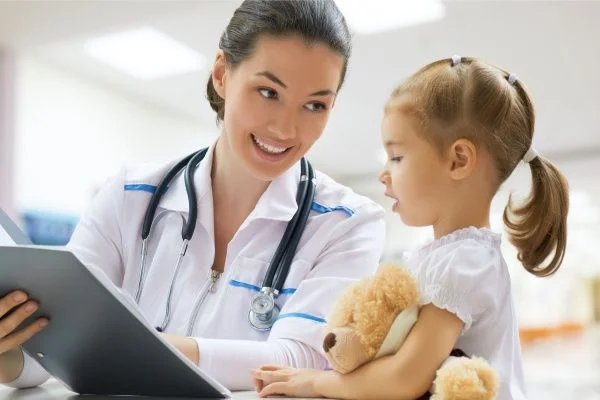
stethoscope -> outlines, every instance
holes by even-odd
[[[299,242],[306,225],[315,194],[314,172],[311,164],[303,157],[301,163],[301,174],[296,197],[298,209],[288,224],[282,238],[270,263],[259,292],[251,299],[248,317],[249,324],[258,331],[269,331],[279,316],[280,309],[275,302],[281,290],[286,279]],[[142,242],[142,250],[138,283],[135,300],[139,303],[146,274],[146,261],[150,234],[155,215],[160,201],[174,178],[183,170],[188,202],[188,220],[183,219],[182,236],[182,243],[177,259],[175,272],[169,292],[164,320],[158,330],[163,332],[171,319],[170,306],[174,283],[178,274],[189,243],[194,233],[197,217],[197,199],[194,180],[194,174],[198,166],[208,152],[208,147],[187,156],[170,169],[157,187],[150,200],[146,210],[141,232]]]

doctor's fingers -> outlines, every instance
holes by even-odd
[[[29,301],[11,313],[0,318],[0,354],[5,352],[25,342],[39,331],[44,328],[47,323],[47,318],[41,318],[18,332],[14,332],[20,324],[38,309],[38,305],[34,301]]]
[[[267,383],[266,383],[259,377],[254,372],[267,371],[273,371],[289,369],[289,366],[281,365],[269,364],[267,365],[263,365],[257,370],[252,370],[252,379],[254,387],[257,392],[261,392]]]
[[[28,302],[20,306],[15,310],[11,313],[6,313],[1,317],[0,322],[0,339],[6,336],[16,329],[23,321],[38,309],[38,305],[32,301],[28,301]]]
[[[20,291],[15,291],[1,298],[0,299],[0,318],[7,314],[14,308],[27,301],[27,296],[24,292]]]
[[[294,396],[294,394],[287,382],[278,382],[265,386],[259,393],[260,398],[272,396]]]
[[[285,382],[289,380],[293,375],[293,370],[289,369],[283,369],[276,371],[270,371],[254,370],[252,374],[253,379],[260,380],[264,388],[265,387],[276,382]]]
[[[0,355],[16,347],[25,343],[32,337],[39,332],[44,329],[47,324],[47,319],[41,318],[32,323],[23,329],[1,337],[0,340]]]
[[[256,378],[252,378],[253,386],[256,392],[258,392],[262,391],[263,387],[264,387],[263,382],[262,380]]]
[[[290,368],[291,367],[287,365],[275,364],[264,364],[266,365],[261,365],[259,369],[263,371],[273,371],[282,370]]]

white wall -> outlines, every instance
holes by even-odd
[[[14,208],[14,150],[14,138],[15,134],[14,129],[14,78],[15,60],[14,53],[4,48],[0,47],[0,206],[6,213],[12,217],[16,217],[16,212]]]
[[[162,110],[138,102],[87,81],[53,68],[31,57],[22,57],[17,63],[16,128],[16,203],[19,208],[58,212],[78,213],[85,207],[94,187],[125,164],[166,161],[187,153],[210,142],[216,136],[216,129],[202,131],[193,121],[186,120]]]

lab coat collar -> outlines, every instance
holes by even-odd
[[[209,148],[206,155],[197,168],[194,175],[194,180],[198,205],[209,202],[212,208],[212,194],[211,171],[214,149],[216,142],[214,142]],[[174,180],[169,187],[159,206],[162,208],[180,212],[188,213],[189,209],[188,198],[184,180],[183,170]]]
[[[272,181],[258,201],[256,206],[244,223],[242,227],[251,221],[257,219],[265,219],[287,221],[291,220],[298,207],[296,203],[296,194],[300,178],[300,162],[297,162],[294,166]],[[213,204],[211,173],[214,150],[216,141],[210,147],[204,159],[197,168],[194,178],[199,206],[199,214],[209,212],[212,216]],[[171,185],[161,202],[160,207],[181,212],[188,213],[188,201],[183,174],[180,174]],[[200,214],[200,219],[204,219]]]
[[[300,180],[300,162],[297,163],[271,182],[257,203],[255,208],[242,226],[243,227],[252,220],[263,219],[286,221],[291,220],[298,208],[296,201],[296,196],[297,190]]]

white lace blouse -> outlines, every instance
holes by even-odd
[[[421,294],[421,304],[431,304],[451,312],[464,322],[464,326],[456,346],[468,354],[485,358],[497,372],[501,380],[501,386],[497,400],[526,400],[517,320],[511,290],[511,283],[508,269],[500,250],[501,236],[487,229],[467,228],[456,231],[429,244],[409,255],[406,264],[417,280]]]

